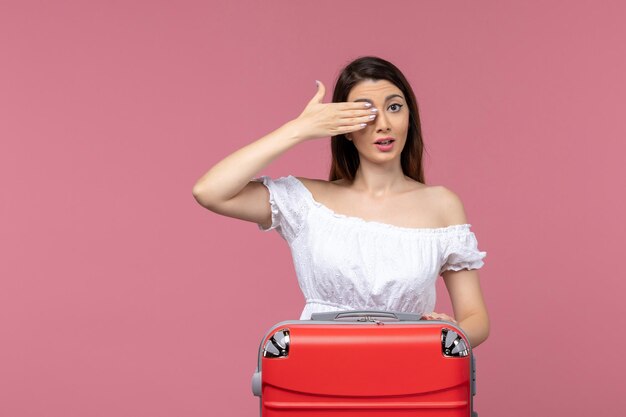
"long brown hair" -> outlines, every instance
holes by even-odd
[[[359,82],[365,80],[387,80],[400,89],[404,95],[409,109],[409,123],[406,142],[401,154],[401,165],[404,175],[425,184],[422,159],[424,148],[417,102],[412,88],[400,70],[390,62],[374,56],[366,56],[358,58],[350,63],[341,71],[334,88],[332,102],[346,102],[351,89]],[[331,137],[331,144],[332,160],[329,177],[329,181],[340,179],[353,180],[360,163],[358,152],[353,143],[342,134]]]

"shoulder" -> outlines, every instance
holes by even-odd
[[[315,196],[324,196],[338,188],[338,183],[319,179],[313,179],[301,177],[294,177],[303,185]]]
[[[460,197],[455,192],[444,186],[438,185],[429,187],[429,192],[431,193],[439,211],[448,225],[465,224],[467,223],[466,213]]]
[[[329,184],[331,183],[329,182],[324,180],[318,179],[314,179],[302,177],[293,177],[295,178],[308,187],[323,187]]]

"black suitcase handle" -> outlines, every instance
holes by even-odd
[[[357,310],[353,311],[341,311],[331,312],[313,313],[311,316],[311,320],[320,321],[420,321],[422,316],[414,313],[409,313],[373,310]]]

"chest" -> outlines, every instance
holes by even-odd
[[[292,249],[296,266],[302,276],[307,275],[306,271],[313,271],[318,285],[350,288],[354,286],[366,288],[375,293],[383,294],[395,288],[394,292],[415,289],[415,286],[430,283],[437,277],[441,262],[441,253],[439,241],[440,234],[428,229],[417,230],[399,229],[387,224],[368,222],[358,218],[340,216],[321,207],[312,209],[307,220],[307,225],[299,239],[294,242]]]
[[[415,192],[392,197],[373,198],[353,193],[330,193],[319,196],[317,201],[334,213],[349,217],[359,218],[366,221],[384,223],[400,227],[411,228],[437,228],[446,226],[442,213],[438,206],[438,201],[432,193],[424,192]]]

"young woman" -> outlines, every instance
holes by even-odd
[[[473,348],[488,338],[489,321],[479,282],[478,271],[487,253],[478,251],[476,238],[467,221],[462,203],[456,194],[442,186],[425,185],[422,163],[423,146],[418,108],[413,91],[402,73],[392,63],[376,57],[362,57],[348,64],[341,73],[335,86],[332,103],[322,103],[326,87],[317,80],[318,90],[299,117],[223,159],[198,180],[192,194],[201,205],[216,213],[257,223],[262,231],[276,229],[290,246],[300,286],[307,301],[300,318],[307,319],[315,312],[346,310],[385,310],[419,313],[426,319],[441,319],[456,322],[467,335]],[[249,181],[275,159],[299,143],[331,136],[332,162],[329,181],[288,176],[273,180],[269,176]],[[435,281],[441,274],[451,299],[455,318],[432,311],[435,305]]]

